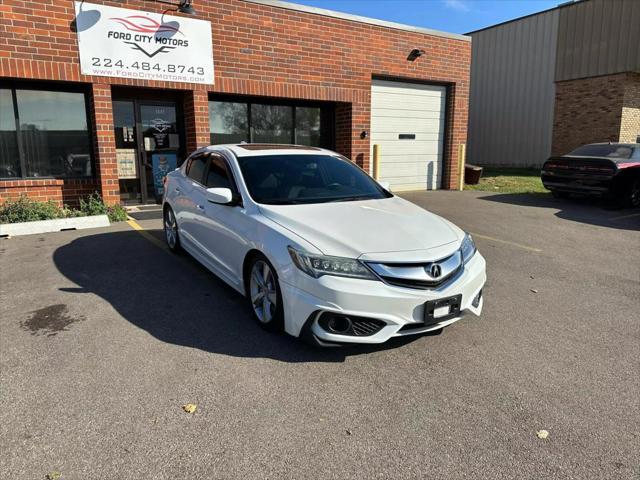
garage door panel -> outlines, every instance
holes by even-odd
[[[393,177],[409,175],[409,174],[418,176],[435,175],[439,175],[441,171],[441,163],[436,160],[418,163],[416,162],[397,162],[395,163],[381,164],[381,173],[384,173],[388,178]]]
[[[440,188],[440,180],[425,181],[419,182],[400,182],[402,181],[394,182],[390,182],[391,188],[393,192],[397,192],[417,190],[432,190]]]
[[[381,109],[377,108],[372,110],[371,114],[377,119],[384,118],[398,118],[417,121],[425,119],[440,120],[441,118],[441,110],[414,110],[392,109]]]
[[[374,132],[376,136],[376,144],[393,144],[398,143],[398,137],[399,133],[395,132],[375,132],[372,129],[372,139]],[[433,141],[442,143],[442,137],[437,133],[416,133],[416,140],[403,140],[399,143],[403,143],[412,141],[415,142],[431,142]],[[391,142],[393,143],[386,143]]]
[[[377,92],[399,95],[431,96],[440,96],[445,87],[441,86],[418,83],[412,83],[400,82],[392,80],[374,80],[373,83]]]
[[[420,159],[420,161],[416,162],[414,157],[404,156],[406,157],[398,157],[397,159],[384,163],[380,162],[380,171],[383,172],[393,173],[393,169],[401,167],[402,165],[411,164],[416,165],[416,171],[420,171],[425,172],[427,168],[427,165],[434,164],[437,166],[441,163],[439,158],[424,159]]]
[[[409,133],[427,133],[438,132],[442,121],[438,119],[420,119],[420,122],[410,118],[409,119],[400,117],[390,117],[388,118],[375,118],[371,123],[371,133],[386,132]]]
[[[437,160],[425,163],[417,163],[413,162],[409,163],[405,162],[399,162],[392,164],[387,164],[381,165],[381,173],[386,179],[400,177],[413,177],[419,179],[435,176],[439,176],[439,166]]]
[[[402,163],[417,163],[436,162],[441,161],[441,155],[435,153],[426,155],[424,154],[403,154],[385,155],[385,163],[393,164]]]
[[[371,106],[373,110],[380,109],[396,109],[408,111],[419,111],[423,110],[432,111],[438,111],[443,110],[444,106],[443,99],[432,97],[404,97],[390,96],[382,97],[377,96],[372,99],[373,101]]]
[[[445,106],[445,88],[438,86],[374,80],[372,84],[371,111],[371,145],[378,145],[380,153],[380,180],[390,183],[392,190],[439,189],[442,168]],[[400,135],[413,137],[401,139]]]
[[[432,140],[402,140],[398,141],[396,135],[396,139],[385,140],[381,140],[376,143],[382,149],[384,149],[384,153],[388,154],[392,154],[403,149],[412,149],[421,152],[429,152],[438,151],[443,143],[436,139]]]
[[[441,148],[439,144],[435,144],[426,148],[421,148],[414,145],[408,145],[404,146],[400,145],[392,147],[385,147],[384,144],[378,144],[380,154],[385,156],[385,161],[392,161],[399,157],[420,157],[429,160],[441,160],[442,151],[439,149]],[[416,161],[416,158],[411,158],[411,161]]]

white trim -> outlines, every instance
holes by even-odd
[[[469,36],[403,24],[365,17],[316,7],[309,6],[278,0],[242,0],[249,3],[253,3],[292,10],[324,16],[336,18],[401,30],[448,38],[453,39],[471,42],[471,37]]]

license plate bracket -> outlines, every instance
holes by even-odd
[[[437,323],[453,318],[458,317],[460,314],[462,295],[460,294],[455,296],[429,301],[425,303],[424,320],[425,325]],[[448,307],[448,313],[445,312]]]

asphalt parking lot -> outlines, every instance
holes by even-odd
[[[38,479],[55,470],[65,479],[320,478],[487,478],[638,479],[640,468],[640,211],[608,210],[590,202],[553,200],[548,196],[495,195],[489,192],[439,192],[406,193],[406,198],[444,216],[472,233],[489,266],[483,317],[459,321],[437,336],[414,337],[382,346],[318,350],[289,337],[266,333],[254,324],[242,298],[185,255],[174,256],[161,246],[161,222],[155,214],[138,215],[143,234],[125,223],[102,229],[0,239],[0,361],[1,369],[0,450],[2,478]],[[198,404],[196,412],[188,415],[181,408],[184,403]],[[545,440],[535,434],[542,428],[550,433]]]

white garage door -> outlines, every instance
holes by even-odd
[[[439,188],[442,174],[446,87],[381,80],[373,80],[371,100],[371,131],[370,136],[372,151],[374,143],[379,146],[380,156],[380,170],[379,179],[389,183],[393,191]]]

